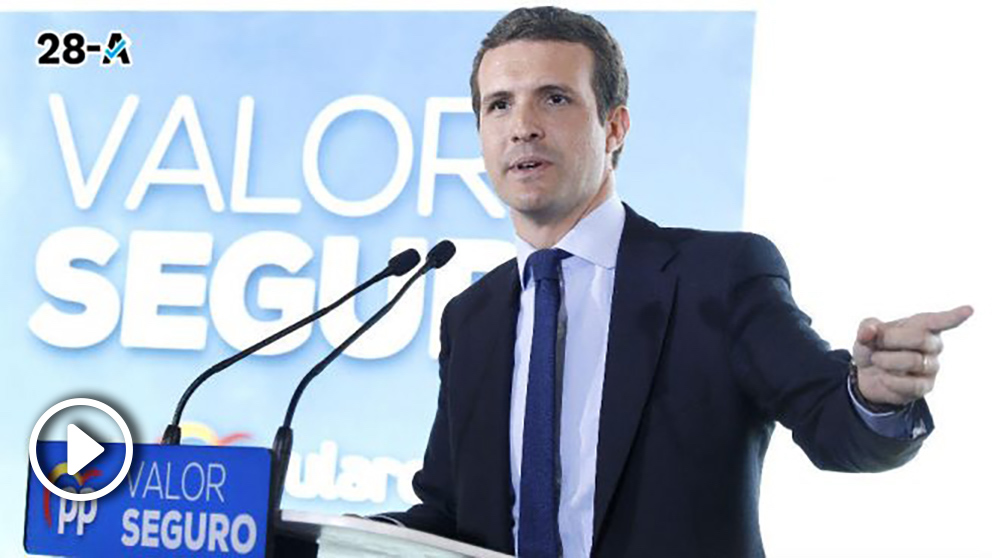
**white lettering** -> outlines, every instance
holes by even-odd
[[[234,163],[231,191],[231,210],[236,213],[279,214],[298,214],[301,210],[301,201],[293,198],[276,198],[248,197],[248,185],[249,163],[253,129],[254,99],[249,96],[240,98],[236,133]]]
[[[91,207],[102,185],[107,173],[139,104],[139,96],[131,95],[126,97],[117,115],[89,176],[84,179],[78,152],[74,140],[64,100],[60,94],[50,94],[49,105],[75,205],[81,210],[86,210]]]
[[[218,513],[211,513],[209,518],[210,526],[208,538],[208,550],[212,552],[218,549],[222,552],[228,552],[226,540],[229,530],[229,521],[226,515]]]
[[[156,536],[159,529],[158,521],[160,517],[160,511],[156,510],[144,510],[142,521],[142,525],[141,546],[154,548],[159,546],[159,542]]]
[[[73,266],[74,262],[82,260],[105,266],[120,247],[116,239],[101,229],[90,227],[69,227],[51,234],[43,241],[36,255],[36,277],[42,289],[53,297],[84,306],[83,312],[65,312],[46,301],[33,313],[28,322],[29,329],[36,337],[53,346],[64,348],[80,348],[94,345],[106,339],[116,328],[120,314],[121,302],[113,283],[93,271]]]
[[[144,467],[146,461],[142,461],[138,463],[137,472],[136,478],[133,473],[134,471],[134,467],[129,471],[127,477],[129,493],[132,499],[136,497],[136,491],[141,481]]]
[[[224,502],[224,496],[220,489],[226,481],[226,469],[223,465],[215,463],[209,463],[207,469],[207,501],[210,501],[210,491],[214,490],[216,493],[218,501],[222,503]]]
[[[364,457],[355,455],[349,455],[341,458],[340,463],[340,470],[337,486],[341,499],[351,502],[359,502],[370,498],[373,492],[375,484],[383,479],[377,478],[378,474],[374,471],[370,460]]]
[[[366,499],[376,503],[384,503],[386,498],[389,476],[398,476],[401,472],[403,467],[402,463],[395,459],[386,457],[378,457],[371,460],[370,472],[371,476],[369,486],[370,491],[366,495]]]
[[[140,546],[144,548],[157,548],[161,546],[168,550],[176,550],[196,552],[204,548],[205,543],[208,551],[227,553],[231,547],[238,554],[247,554],[257,545],[258,529],[254,518],[245,512],[237,515],[232,522],[226,514],[217,513],[146,509],[142,511],[132,508],[125,511],[122,517],[122,525],[124,533],[121,537],[122,545],[129,547]]]
[[[304,469],[301,464],[301,456],[297,453],[292,451],[287,468],[287,473],[285,483],[285,492],[296,498],[311,499],[316,497],[317,491],[315,483],[311,482],[304,478]],[[306,473],[311,473],[309,456],[308,455]]]
[[[151,462],[149,473],[142,496],[143,499],[147,499],[149,492],[157,492],[159,499],[163,499],[163,494],[160,477],[158,469],[158,462]]]
[[[413,137],[408,121],[400,110],[392,103],[379,97],[366,95],[357,95],[339,99],[326,106],[313,121],[306,135],[303,152],[303,170],[305,182],[313,198],[325,209],[342,216],[357,217],[372,215],[389,206],[401,193],[412,170],[413,154]],[[397,140],[397,159],[393,174],[384,188],[368,199],[357,201],[349,201],[338,198],[329,191],[320,174],[319,147],[327,129],[337,118],[350,112],[363,110],[374,112],[386,119],[392,128]]]
[[[170,550],[174,550],[179,548],[183,542],[182,537],[183,530],[180,522],[184,516],[179,511],[173,510],[169,510],[164,515],[161,526],[161,540],[164,547]]]
[[[92,501],[78,502],[77,527],[77,535],[82,536],[86,525],[92,523],[95,519],[97,514],[98,504],[98,500],[90,500]],[[80,493],[90,493],[94,491],[92,487],[85,487],[80,490]]]
[[[60,507],[57,532],[61,535],[64,534],[64,526],[72,522],[76,519],[78,508],[78,502],[60,497]],[[75,490],[71,487],[67,487],[63,489],[74,494]]]
[[[232,524],[231,531],[231,544],[236,553],[243,554],[247,554],[254,548],[257,528],[254,520],[249,514],[241,514],[236,516]],[[243,540],[239,534],[243,526],[247,532]]]
[[[321,444],[321,452],[307,454],[305,458],[306,464],[304,468],[301,464],[301,456],[295,452],[291,453],[288,467],[285,491],[294,497],[304,499],[313,499],[319,494],[323,499],[332,500],[337,498],[335,484],[337,461],[337,444],[328,441]]]
[[[199,500],[204,491],[206,486],[204,470],[200,464],[196,462],[189,462],[184,469],[182,480],[182,490],[184,498],[188,501],[195,501]],[[197,484],[199,490],[192,495],[187,490],[188,485],[187,476],[191,470],[196,470],[199,477]]]
[[[321,498],[325,500],[341,499],[352,502],[366,501],[382,503],[386,500],[390,476],[395,479],[397,495],[406,503],[411,505],[421,503],[412,490],[412,478],[422,467],[421,460],[412,460],[405,463],[389,457],[377,457],[371,460],[362,456],[350,455],[342,457],[338,469],[338,445],[329,439],[321,444],[319,453],[310,453],[303,456],[295,452],[290,454],[285,489],[286,493],[295,498],[306,499]]]
[[[321,449],[319,454],[312,454],[307,456],[307,468],[310,472],[311,462],[311,458],[315,461],[313,470],[323,473],[317,476],[316,483],[320,497],[327,500],[332,500],[338,497],[336,486],[338,449],[337,444],[332,441],[325,441],[321,443]]]
[[[501,219],[507,216],[506,210],[498,198],[482,178],[486,170],[482,156],[470,159],[443,159],[438,157],[442,113],[473,113],[470,97],[451,98],[429,97],[426,102],[424,121],[420,176],[420,183],[418,193],[418,214],[427,217],[433,215],[436,179],[437,175],[458,175],[490,217]]]
[[[415,505],[422,502],[416,495],[413,489],[412,481],[415,474],[423,468],[423,462],[420,460],[411,460],[404,464],[402,471],[396,476],[396,484],[397,494],[403,502],[409,505]]]
[[[126,510],[122,516],[122,526],[126,533],[121,538],[122,545],[132,547],[139,543],[141,531],[136,521],[140,514],[137,509],[131,508]]]
[[[203,275],[163,271],[163,265],[207,266],[212,258],[213,239],[210,233],[170,231],[133,231],[130,240],[124,309],[121,331],[121,344],[126,347],[183,349],[202,350],[206,344],[207,320],[201,316],[159,315],[159,306],[198,308],[205,303],[207,280]]]
[[[203,186],[210,209],[214,212],[224,211],[224,203],[222,194],[196,110],[195,105],[191,97],[185,95],[177,97],[125,201],[125,208],[133,212],[139,208],[151,184],[166,185],[198,185]],[[196,163],[195,169],[183,169],[161,168],[161,163],[179,128],[184,123]]]
[[[359,279],[360,240],[353,236],[326,236],[322,246],[319,279],[302,276],[302,270],[313,262],[313,248],[299,237],[281,231],[262,231],[237,239],[220,257],[213,272],[171,268],[178,266],[207,268],[213,260],[214,240],[210,233],[183,231],[134,231],[130,238],[123,298],[119,296],[113,282],[101,275],[96,266],[106,266],[120,246],[107,232],[95,228],[70,227],[51,234],[38,250],[36,266],[39,284],[49,295],[70,307],[64,308],[55,300],[41,304],[29,320],[29,328],[38,338],[57,347],[84,348],[105,341],[120,325],[120,342],[123,347],[192,350],[204,349],[211,322],[222,339],[239,350],[311,312],[316,303],[323,306],[354,288]],[[460,255],[434,275],[428,353],[434,358],[439,350],[438,331],[443,305],[480,275],[513,256],[513,247],[509,242],[480,239],[455,239]],[[345,351],[351,358],[380,359],[395,355],[409,345],[419,331],[425,309],[425,285],[423,281],[414,284],[405,298],[372,330]],[[341,344],[366,318],[355,299],[346,302],[333,320],[320,321],[321,334],[333,347]],[[296,350],[309,340],[314,329],[310,324],[260,352],[267,355],[283,354]],[[258,278],[257,306],[279,318],[259,319],[252,315],[245,298],[252,275],[269,266],[282,268],[287,276],[266,270],[266,275]],[[371,306],[375,298],[387,299],[397,293],[407,278],[391,277],[385,286],[359,297],[361,305]],[[426,253],[428,246],[425,238],[396,237],[391,241],[391,256],[410,247]],[[85,309],[71,312],[71,304]],[[175,490],[165,497],[174,500]]]
[[[416,334],[420,324],[424,303],[424,281],[417,281],[405,296],[372,330],[352,344],[344,353],[350,357],[362,359],[380,359],[394,355],[407,346]],[[358,237],[326,237],[323,249],[319,306],[324,306],[348,292],[357,284],[359,249]],[[355,299],[351,299],[336,310],[335,319],[320,321],[321,331],[332,346],[338,346],[365,321],[358,319]],[[398,237],[392,241],[391,254],[395,255],[409,248],[415,248],[423,255],[428,248],[425,239]],[[393,297],[406,281],[405,277],[390,277],[387,282],[388,297]]]
[[[313,280],[305,277],[264,277],[259,280],[258,295],[260,307],[280,311],[280,317],[275,320],[261,321],[252,316],[245,305],[245,295],[249,277],[261,266],[276,265],[291,273],[296,273],[313,258],[313,249],[301,239],[289,233],[274,231],[262,231],[240,238],[228,248],[215,267],[210,288],[210,311],[216,331],[227,343],[239,350],[243,349],[313,312],[316,288]],[[262,355],[277,355],[292,351],[308,340],[313,326],[309,324],[256,353]]]
[[[171,484],[171,467],[172,463],[166,463],[165,490],[165,500],[178,500],[180,499],[179,495],[170,492]]]
[[[186,548],[192,551],[197,551],[201,549],[205,541],[207,530],[207,520],[206,513],[199,513],[199,526],[198,524],[199,533],[197,537],[193,538],[192,532],[193,524],[193,512],[186,512],[185,516],[184,541]]]

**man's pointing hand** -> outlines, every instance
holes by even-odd
[[[944,347],[940,334],[965,322],[973,313],[973,307],[965,305],[948,311],[916,314],[910,317],[890,322],[883,322],[872,317],[861,321],[853,351],[854,362],[858,369],[857,389],[867,401],[877,404],[904,405],[921,398],[933,389],[939,366],[938,356]]]

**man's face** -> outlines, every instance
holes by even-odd
[[[517,215],[542,224],[554,223],[588,204],[606,179],[609,169],[607,128],[599,122],[595,94],[592,87],[594,60],[592,52],[583,44],[566,42],[522,40],[511,42],[487,52],[481,62],[477,77],[480,96],[480,135],[485,166],[498,195]]]

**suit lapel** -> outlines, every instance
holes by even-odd
[[[471,397],[457,399],[465,404],[456,415],[460,424],[456,425],[457,446],[463,460],[462,470],[473,471],[471,493],[473,514],[480,514],[474,521],[500,543],[504,551],[512,552],[514,547],[512,535],[512,510],[513,494],[510,475],[509,436],[509,419],[514,359],[514,352],[520,293],[519,276],[514,262],[504,266],[493,279],[491,287],[478,301],[478,306],[469,310],[471,332],[468,336],[472,354],[476,355],[478,365],[467,370],[462,368],[458,373],[469,372],[462,387]]]
[[[671,312],[677,284],[677,274],[663,269],[676,252],[673,246],[663,239],[662,230],[625,206],[627,213],[618,254],[610,321],[598,440],[594,514],[593,550],[596,545],[637,431],[656,371]]]

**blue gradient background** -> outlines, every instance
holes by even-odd
[[[319,279],[321,241],[326,235],[360,236],[359,277],[378,271],[396,236],[492,238],[511,239],[509,219],[491,219],[457,177],[438,178],[433,215],[421,218],[416,210],[425,99],[469,95],[468,76],[477,44],[500,13],[142,13],[0,14],[0,218],[5,232],[0,237],[2,315],[0,333],[5,350],[2,447],[0,474],[14,495],[0,502],[0,555],[20,554],[27,439],[34,422],[51,404],[81,394],[104,400],[126,415],[136,442],[153,442],[160,434],[185,386],[200,370],[234,352],[210,327],[205,351],[124,349],[117,329],[104,343],[78,351],[47,346],[27,329],[28,318],[46,300],[61,306],[41,289],[34,274],[35,255],[42,240],[59,229],[80,225],[104,228],[122,244],[102,273],[123,295],[128,235],[135,230],[209,231],[214,237],[214,263],[233,241],[256,230],[285,230],[307,241],[316,256],[298,275]],[[754,21],[753,13],[626,13],[596,13],[623,46],[631,79],[630,109],[633,123],[618,172],[619,195],[641,213],[665,225],[731,230],[741,226]],[[436,403],[436,362],[427,356],[433,278],[429,277],[421,325],[413,341],[395,356],[370,362],[345,357],[310,386],[295,418],[296,452],[316,452],[322,440],[335,440],[341,453],[404,460],[421,458]],[[328,213],[309,196],[302,177],[301,162],[305,133],[321,109],[338,98],[358,94],[378,95],[398,105],[414,130],[414,166],[404,192],[386,210],[360,219]],[[204,385],[187,407],[186,418],[207,424],[220,435],[247,431],[250,445],[269,446],[297,380],[331,347],[316,333],[297,350],[282,356],[252,358]],[[227,206],[225,213],[211,213],[201,187],[151,187],[139,211],[125,211],[123,202],[172,104],[180,94],[193,97]],[[344,116],[327,131],[321,148],[322,175],[340,197],[359,200],[377,192],[392,173],[397,145],[385,120],[368,112]],[[74,205],[48,105],[51,92],[64,96],[84,175],[88,175],[126,95],[140,95],[140,105],[93,207],[83,212]],[[132,38],[132,67],[101,67],[95,57],[79,68],[36,67],[39,31],[82,31],[92,41],[103,41],[110,30],[121,29]],[[260,196],[297,197],[304,206],[298,215],[231,214],[229,204],[238,99],[248,94],[256,100],[248,192]],[[479,149],[472,115],[452,115],[442,120],[440,156],[478,157]],[[384,505],[284,498],[283,507],[361,513],[404,507],[391,485]],[[165,166],[191,167],[194,158],[182,131],[170,148]],[[359,310],[366,316],[386,299],[383,287],[360,297]],[[210,317],[206,307],[184,312]],[[248,292],[249,300],[257,287],[257,273]],[[212,266],[195,269],[210,278]]]

